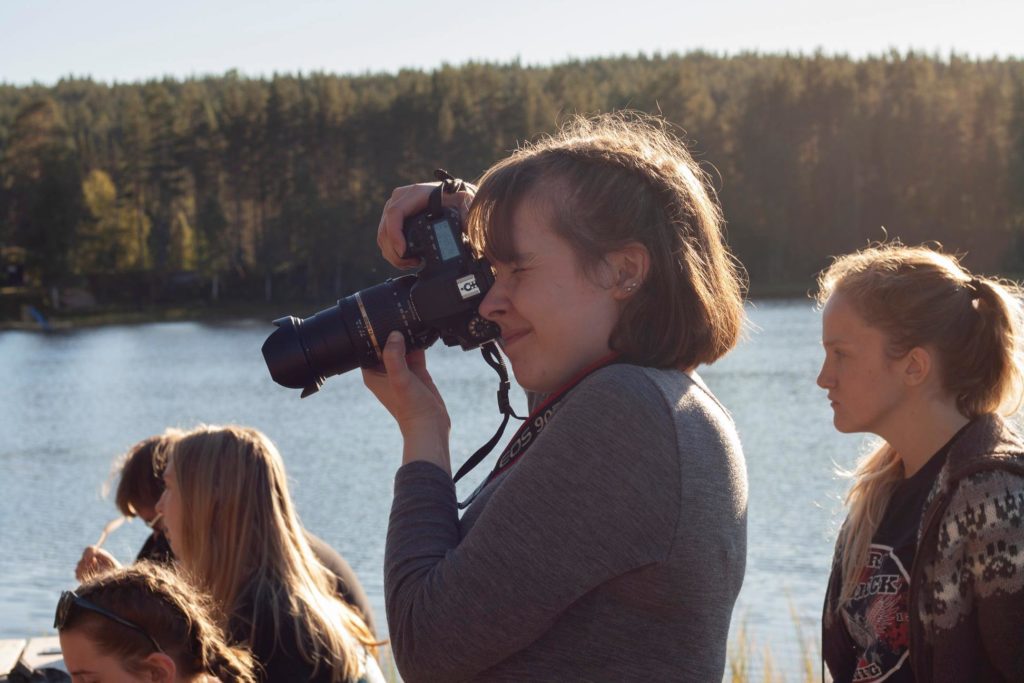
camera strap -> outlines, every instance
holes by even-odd
[[[459,510],[468,507],[487,486],[496,477],[519,461],[543,430],[559,405],[573,388],[598,369],[618,362],[619,353],[613,352],[583,369],[557,390],[548,396],[529,415],[502,452],[490,473],[466,500],[458,503]],[[504,416],[501,426],[492,438],[463,464],[455,475],[452,481],[457,482],[477,465],[491,452],[503,433],[510,416],[522,419],[514,414],[508,399],[509,380],[504,363],[492,341],[481,348],[485,360],[497,371],[502,380],[498,393],[498,402]]]
[[[443,213],[442,194],[451,194],[465,190],[466,183],[461,179],[456,178],[443,169],[439,168],[434,170],[434,176],[441,184],[436,187],[431,193],[429,197],[429,214],[432,216],[439,216]]]
[[[499,409],[503,416],[502,422],[495,434],[469,458],[463,464],[453,477],[453,481],[457,482],[483,460],[493,449],[502,436],[510,417],[522,420],[526,419],[515,414],[509,399],[510,382],[506,366],[495,342],[491,341],[482,345],[480,350],[484,359],[490,367],[496,371],[499,376],[499,387],[497,393],[497,398]]]

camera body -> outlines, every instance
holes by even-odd
[[[484,258],[476,258],[465,239],[458,210],[440,206],[440,185],[432,195],[429,209],[406,218],[402,226],[407,246],[402,258],[420,258],[424,264],[417,274],[398,277],[360,291],[339,300],[336,305],[305,319],[289,316],[273,321],[278,328],[265,341],[262,351],[273,380],[283,386],[303,389],[302,398],[317,391],[327,377],[346,372],[356,367],[371,368],[380,364],[382,351],[388,335],[395,330],[403,332],[408,350],[426,348],[439,338],[447,345],[470,350],[498,336],[499,327],[479,315],[477,309],[494,281],[490,264]]]
[[[429,211],[414,215],[405,221],[403,228],[407,246],[404,258],[421,258],[424,264],[411,287],[409,297],[417,318],[430,330],[437,333],[447,346],[459,345],[466,351],[498,336],[498,329],[495,324],[482,318],[477,312],[480,302],[495,281],[489,261],[475,257],[465,240],[458,210],[444,207],[440,215],[432,215]]]

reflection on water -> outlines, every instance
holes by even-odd
[[[391,419],[362,386],[358,372],[329,380],[320,393],[304,400],[271,382],[259,349],[270,328],[266,323],[249,322],[223,325],[184,323],[119,326],[48,336],[16,332],[0,333],[0,422],[0,638],[50,633],[56,596],[74,583],[73,569],[83,546],[94,541],[115,510],[111,500],[100,497],[112,458],[136,441],[170,426],[189,427],[199,422],[249,424],[266,432],[280,446],[299,511],[307,527],[337,548],[359,573],[383,623],[382,560],[393,473],[400,459],[400,439]],[[843,484],[833,476],[834,463],[848,467],[861,448],[862,438],[838,435],[831,427],[831,410],[814,381],[820,361],[819,315],[807,301],[762,303],[749,310],[754,328],[739,349],[700,374],[734,415],[744,444],[750,479],[748,570],[733,623],[744,620],[753,639],[773,647],[777,669],[796,671],[794,607],[806,636],[816,634]],[[495,401],[496,377],[477,354],[437,346],[429,351],[429,362],[453,418],[453,452],[459,461],[490,437],[499,422]],[[132,522],[112,535],[105,546],[121,559],[131,559],[147,533],[142,523]],[[488,468],[483,465],[459,487],[465,495]],[[512,398],[518,411],[525,409],[525,398],[518,390]]]

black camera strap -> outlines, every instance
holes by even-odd
[[[519,461],[536,439],[547,424],[558,405],[578,384],[598,369],[618,362],[619,353],[612,353],[580,371],[563,386],[551,394],[531,412],[500,455],[491,472],[466,500],[458,503],[459,510],[468,507],[487,486],[496,477]],[[510,416],[523,419],[515,415],[511,408],[508,397],[509,383],[504,363],[493,342],[480,347],[485,359],[498,373],[502,380],[498,393],[498,402],[504,416],[502,423],[495,435],[460,467],[452,481],[457,482],[477,465],[491,452],[503,433]]]
[[[439,216],[443,213],[442,194],[451,194],[465,190],[466,185],[463,180],[454,177],[444,169],[439,168],[434,170],[434,176],[441,184],[432,191],[429,197],[429,214],[432,216]]]
[[[506,366],[495,342],[491,341],[484,344],[480,348],[482,356],[489,366],[496,371],[499,376],[499,387],[497,393],[497,398],[499,409],[503,416],[502,422],[495,434],[469,458],[462,465],[453,478],[453,482],[457,482],[477,465],[489,454],[500,439],[511,417],[521,420],[526,419],[515,414],[509,399],[510,382]]]

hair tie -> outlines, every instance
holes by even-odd
[[[980,297],[982,282],[973,276],[964,286],[971,292],[971,296],[972,300]]]

